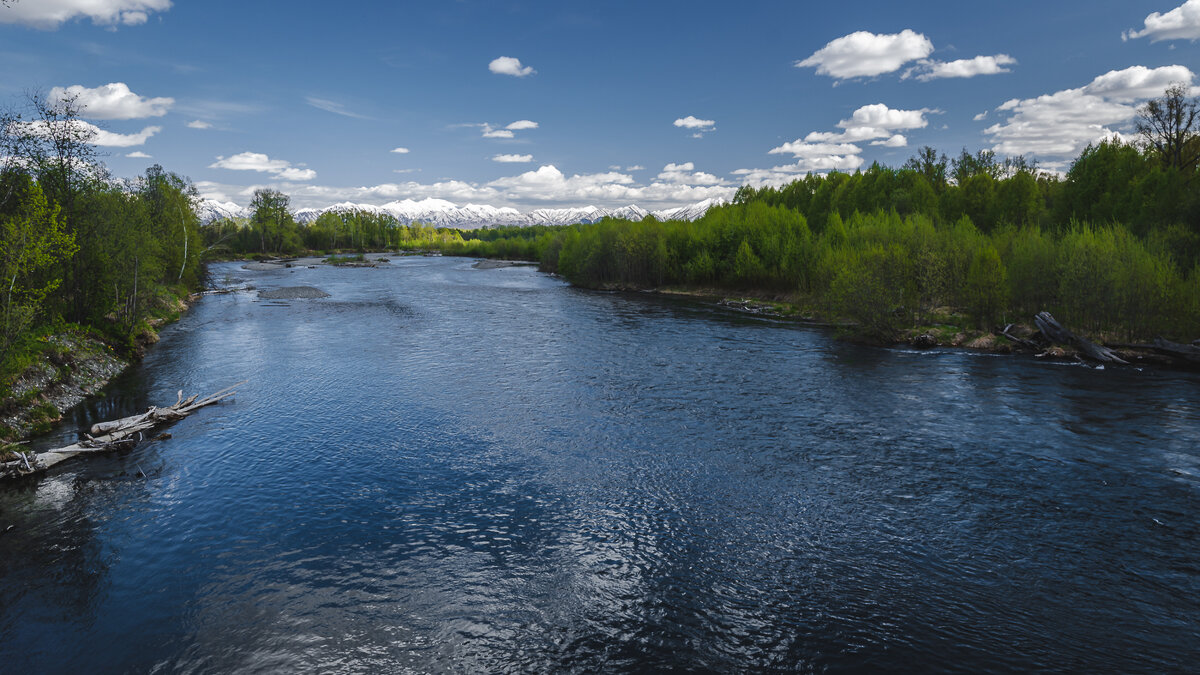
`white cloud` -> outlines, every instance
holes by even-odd
[[[805,158],[794,164],[779,166],[768,169],[739,169],[732,173],[739,176],[743,183],[757,187],[768,185],[783,185],[794,181],[803,174],[833,171],[853,171],[861,167],[866,161],[855,153],[854,155],[830,155]]]
[[[645,167],[640,165],[631,165],[633,166],[628,166],[624,169],[629,172],[640,171],[645,170]]]
[[[931,109],[909,110],[890,109],[886,104],[878,103],[863,106],[853,112],[849,119],[840,121],[837,126],[844,129],[873,128],[892,130],[903,130],[923,128],[927,126],[928,122],[925,118],[925,114],[939,112]]]
[[[143,152],[139,151],[135,151],[124,155],[128,158],[145,159],[153,158],[152,156]]]
[[[172,5],[172,0],[19,0],[0,10],[0,23],[22,24],[41,29],[55,29],[65,22],[79,18],[88,18],[96,25],[109,26],[142,24],[148,20],[149,13],[169,10]]]
[[[147,140],[162,129],[158,126],[150,126],[135,134],[125,134],[113,133],[81,120],[72,120],[53,123],[37,122],[27,122],[15,123],[10,126],[10,130],[37,136],[46,136],[52,127],[86,138],[89,144],[101,147],[130,147],[143,145]]]
[[[488,68],[492,73],[520,77],[525,77],[536,72],[532,67],[522,66],[520,60],[514,57],[502,56],[490,61]]]
[[[876,34],[864,31],[856,32],[834,40],[804,60],[795,63],[795,67],[815,67],[818,74],[829,76],[839,80],[860,77],[871,77],[899,70],[906,63],[927,57],[934,51],[930,40],[923,35],[907,29],[897,34]]]
[[[673,124],[674,126],[688,129],[696,129],[704,131],[712,131],[715,127],[715,120],[709,120],[699,119],[691,115],[687,117],[676,119]]]
[[[907,147],[908,142],[906,137],[900,134],[896,134],[886,139],[873,141],[869,144],[873,146],[877,146],[893,148]]]
[[[929,126],[926,115],[941,112],[933,109],[907,110],[893,109],[882,103],[863,105],[837,124],[841,132],[812,132],[804,137],[769,150],[767,154],[790,154],[797,159],[797,163],[765,169],[739,169],[733,173],[747,183],[755,186],[784,184],[795,180],[799,175],[811,172],[852,171],[861,167],[866,162],[861,156],[863,149],[857,143],[870,141],[872,146],[891,148],[908,147],[908,138],[896,131],[919,129]]]
[[[507,125],[504,129],[514,131],[536,129],[539,127],[539,123],[528,120],[518,120]]]
[[[989,115],[989,111],[985,111],[978,114],[973,117],[973,121],[982,121],[986,119]]]
[[[272,159],[264,153],[244,152],[226,158],[221,156],[208,168],[219,168],[242,171],[254,171],[268,173],[281,179],[292,181],[307,181],[316,178],[315,170],[293,167],[289,161]]]
[[[1143,30],[1137,31],[1131,30],[1122,34],[1122,40],[1150,37],[1152,42],[1183,39],[1193,41],[1200,39],[1200,0],[1188,0],[1180,6],[1164,14],[1157,12],[1152,13],[1145,18]]]
[[[194,120],[187,123],[187,127],[194,129],[210,129],[213,125],[207,121],[199,120]]]
[[[154,98],[145,98],[136,94],[124,83],[116,82],[93,88],[88,88],[78,85],[51,88],[47,101],[53,105],[61,102],[65,99],[74,99],[75,105],[81,108],[80,116],[92,119],[123,120],[164,116],[174,103],[174,99],[166,97]]]
[[[511,139],[515,136],[512,131],[505,129],[494,129],[486,125],[481,136],[485,138],[492,138]]]
[[[1104,74],[1082,87],[1064,90],[1029,99],[1012,99],[998,107],[997,111],[1008,114],[1008,118],[983,130],[995,143],[993,150],[1002,155],[1030,154],[1046,160],[1057,158],[1065,161],[1075,157],[1090,143],[1112,137],[1121,131],[1113,126],[1127,124],[1136,116],[1136,102],[1162,95],[1166,87],[1175,82],[1191,83],[1195,75],[1185,67],[1176,65],[1150,69],[1140,65]]]
[[[847,143],[834,144],[828,143],[810,143],[805,141],[797,140],[772,149],[767,154],[791,154],[797,158],[809,158],[833,155],[843,155],[860,154],[863,150],[855,145]]]
[[[390,151],[391,153],[402,154],[407,154],[411,151],[405,147],[396,147]]]
[[[499,154],[492,157],[492,161],[502,163],[528,163],[533,161],[533,156],[529,154],[522,155],[516,154]]]
[[[1194,76],[1191,70],[1183,66],[1174,65],[1151,69],[1143,66],[1135,66],[1119,71],[1112,71],[1096,78],[1084,88],[1086,93],[1126,102],[1157,97],[1162,95],[1167,87],[1178,82],[1191,82]]]
[[[1003,53],[991,56],[977,56],[971,59],[962,59],[949,62],[930,61],[922,63],[920,68],[923,72],[917,75],[917,79],[923,81],[946,78],[970,78],[981,75],[989,75],[1012,72],[1004,66],[1016,65],[1017,60],[1010,56]]]
[[[672,163],[667,164],[657,176],[656,180],[678,185],[690,185],[711,186],[728,184],[725,180],[707,172],[697,172],[692,161],[680,164]]]

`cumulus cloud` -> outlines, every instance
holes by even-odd
[[[135,151],[124,155],[128,158],[145,159],[153,158],[152,156],[141,151]]]
[[[536,72],[532,67],[524,66],[518,58],[502,56],[491,61],[488,67],[491,73],[520,77],[526,77]]]
[[[89,144],[101,147],[130,147],[144,145],[147,140],[162,129],[158,126],[150,126],[135,134],[122,134],[107,131],[82,120],[72,120],[47,123],[42,121],[13,123],[10,127],[11,132],[47,137],[52,129],[61,134],[69,133],[75,136],[86,139]]]
[[[65,22],[79,18],[90,19],[93,24],[102,26],[137,25],[147,22],[150,13],[168,10],[172,5],[172,0],[19,0],[0,10],[0,23],[22,24],[41,29],[55,29]]]
[[[187,127],[194,129],[201,129],[199,130],[210,129],[213,125],[207,121],[199,120],[194,120],[187,123]]]
[[[871,142],[871,146],[879,146],[893,148],[907,147],[907,139],[904,135],[896,134],[886,139],[876,140]]]
[[[908,147],[907,136],[896,132],[928,127],[927,114],[941,112],[933,109],[910,110],[892,109],[882,102],[863,106],[853,112],[850,117],[837,123],[841,131],[813,132],[804,137],[771,149],[767,154],[791,154],[798,162],[766,169],[740,169],[734,172],[747,184],[755,186],[778,185],[791,182],[804,173],[834,171],[852,171],[861,167],[866,162],[861,156],[863,149],[858,143],[869,142],[873,146],[888,148]]]
[[[706,120],[697,118],[689,114],[687,117],[676,119],[673,124],[674,126],[689,129],[696,129],[704,131],[709,131],[715,128],[715,120]]]
[[[804,60],[798,61],[793,65],[800,68],[815,67],[818,74],[829,76],[839,80],[861,77],[871,77],[897,71],[907,63],[925,58],[933,52],[933,46],[930,40],[922,34],[907,29],[897,34],[876,34],[865,31],[859,31],[834,40]]]
[[[500,163],[528,163],[533,161],[533,156],[529,154],[522,155],[518,154],[498,154],[492,157],[492,161]]]
[[[1006,54],[998,54],[990,56],[977,56],[971,59],[963,59],[947,62],[928,61],[921,64],[917,69],[922,71],[915,77],[919,80],[924,81],[947,78],[970,78],[982,75],[989,75],[1012,72],[1006,67],[1017,64],[1016,59]],[[904,77],[907,78],[912,73],[906,73]]]
[[[391,153],[402,154],[407,154],[411,151],[405,147],[396,147],[390,151]]]
[[[1059,158],[1065,160],[1076,156],[1090,143],[1119,134],[1119,126],[1127,124],[1136,116],[1136,104],[1140,101],[1162,95],[1167,86],[1177,82],[1191,83],[1195,75],[1185,66],[1174,65],[1150,69],[1143,66],[1135,66],[1101,75],[1085,86],[1056,92],[1029,99],[1012,99],[995,109],[1009,117],[983,130],[995,143],[993,150],[1002,155],[1031,154],[1043,159]]]
[[[209,168],[220,168],[241,171],[253,171],[267,173],[283,180],[296,181],[307,181],[316,178],[315,170],[294,167],[288,161],[269,158],[265,153],[243,152],[229,157],[218,156],[217,161],[210,165]]]
[[[502,129],[495,129],[485,125],[484,129],[481,137],[488,138],[513,139],[515,135],[512,130]]]
[[[518,120],[506,125],[505,129],[514,131],[536,129],[539,127],[539,123],[528,120]]]
[[[798,158],[810,158],[831,155],[841,155],[858,154],[862,152],[861,148],[853,144],[847,143],[836,144],[826,143],[813,143],[797,140],[769,150],[767,154],[790,154]]]
[[[678,185],[694,185],[707,186],[724,185],[728,182],[710,173],[696,171],[693,162],[667,164],[657,176],[656,180]]]
[[[81,116],[92,119],[115,120],[124,120],[164,116],[174,103],[174,99],[169,97],[147,98],[135,94],[125,83],[117,82],[94,88],[88,88],[78,85],[67,87],[53,87],[49,93],[48,100],[52,105],[73,99],[75,105],[81,108]]]
[[[1122,34],[1122,40],[1134,39],[1148,37],[1154,42],[1183,39],[1193,41],[1200,39],[1200,0],[1188,0],[1180,6],[1164,14],[1157,12],[1152,13],[1145,18],[1143,30],[1131,30]]]

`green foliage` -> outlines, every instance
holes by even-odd
[[[59,217],[60,208],[48,204],[40,187],[25,177],[10,174],[3,179],[12,191],[0,217],[0,285],[0,362],[4,359],[13,343],[26,333],[36,320],[46,297],[58,287],[61,280],[48,272],[56,265],[72,256],[76,250],[72,236],[63,230]]]
[[[997,322],[1008,305],[1007,271],[996,249],[989,244],[976,249],[966,278],[967,308],[979,328],[987,330]]]

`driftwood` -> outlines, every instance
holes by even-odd
[[[98,452],[106,452],[131,448],[144,438],[143,433],[161,425],[179,420],[199,409],[214,404],[235,394],[234,388],[241,385],[244,381],[202,398],[194,395],[184,400],[181,390],[174,405],[161,408],[153,406],[145,413],[94,425],[81,441],[66,447],[40,453],[26,452],[14,452],[16,459],[0,463],[0,476],[21,476],[39,472],[79,455]]]
[[[1082,356],[1100,363],[1128,364],[1109,348],[1098,345],[1074,334],[1065,328],[1048,312],[1042,311],[1035,318],[1035,322],[1045,338],[1052,342],[1072,346],[1079,350]]]
[[[1200,346],[1195,343],[1189,344],[1184,344],[1172,342],[1158,336],[1153,342],[1144,344],[1118,344],[1113,346],[1120,348],[1136,349],[1150,351],[1176,358],[1194,365],[1200,365]]]
[[[1026,350],[1033,352],[1040,352],[1044,350],[1043,346],[1038,344],[1034,341],[1016,336],[1011,331],[1015,324],[1008,324],[1001,332],[1002,335],[1018,346]]]

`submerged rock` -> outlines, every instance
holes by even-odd
[[[938,346],[938,342],[936,337],[929,333],[923,333],[912,338],[911,343],[912,346],[919,349],[926,349]]]
[[[305,286],[295,286],[276,289],[259,291],[259,297],[263,299],[278,300],[307,299],[315,299],[329,297],[331,295],[317,288]]]

